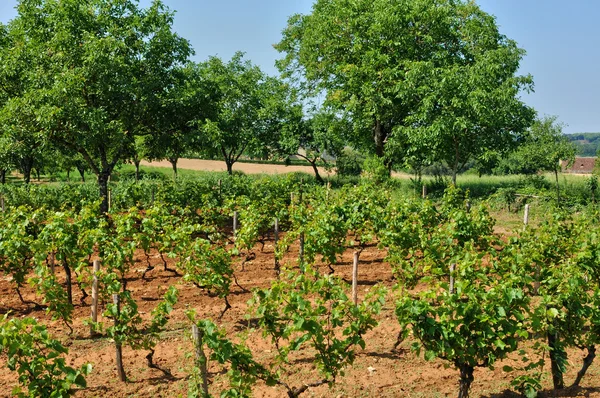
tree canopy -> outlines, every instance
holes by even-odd
[[[227,171],[231,174],[233,165],[244,153],[256,153],[275,148],[282,130],[291,126],[288,122],[298,113],[293,110],[299,106],[294,104],[289,87],[276,78],[265,75],[259,68],[243,58],[243,53],[237,52],[229,62],[223,62],[219,57],[212,57],[206,62],[199,65],[204,87],[211,92],[211,105],[205,116],[200,114],[197,122],[204,135],[206,151],[223,159],[227,166]]]
[[[556,116],[547,116],[539,118],[535,121],[516,150],[509,156],[505,162],[505,167],[510,172],[517,174],[533,174],[542,171],[555,173],[557,195],[560,200],[560,194],[558,180],[558,173],[561,169],[561,161],[566,161],[569,165],[573,163],[576,151],[574,145],[563,133],[563,124],[559,123]]]
[[[302,117],[302,114],[298,114],[295,123],[289,122],[287,128],[282,131],[279,140],[279,147],[278,152],[284,157],[297,156],[307,161],[312,166],[316,178],[319,183],[325,183],[320,175],[317,165],[319,161],[326,163],[328,158],[335,157],[339,157],[343,151],[347,134],[352,129],[348,125],[348,121],[325,109],[321,109],[314,112],[306,119]]]
[[[353,144],[367,148],[386,160],[388,165],[402,162],[411,148],[417,151],[431,150],[437,160],[445,160],[455,166],[480,153],[487,147],[502,145],[511,140],[506,137],[523,131],[531,122],[534,113],[518,99],[519,91],[532,88],[531,76],[515,77],[523,53],[513,41],[500,34],[494,18],[484,12],[472,1],[452,0],[317,0],[310,15],[292,15],[276,48],[285,55],[277,64],[284,76],[295,81],[308,96],[325,93],[327,104],[351,115],[355,132]]]
[[[33,114],[28,127],[30,131],[39,131],[50,142],[80,154],[97,177],[103,199],[102,211],[107,211],[107,181],[115,165],[123,159],[135,135],[152,133],[163,99],[175,83],[173,70],[186,61],[191,53],[190,44],[172,31],[173,13],[159,0],[154,0],[149,8],[141,10],[135,0],[20,0],[17,7],[18,16],[2,29],[7,32],[0,48],[0,62],[5,66],[0,77],[5,82],[18,73],[20,85],[18,92],[5,92],[6,99],[4,117],[10,119],[27,106]]]
[[[509,165],[511,172],[522,174],[533,174],[542,171],[553,172],[560,171],[561,168],[560,161],[572,162],[575,155],[575,147],[568,137],[562,133],[563,127],[556,116],[545,116],[535,120],[532,126],[527,132],[519,146],[511,155]]]

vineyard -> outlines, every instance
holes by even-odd
[[[1,310],[5,315],[0,322],[1,386],[3,396],[130,396],[373,396],[504,396],[559,391],[573,394],[594,392],[598,379],[593,364],[600,331],[600,272],[597,265],[600,252],[598,217],[591,212],[572,214],[555,209],[538,225],[503,235],[496,234],[488,203],[471,200],[465,192],[450,187],[438,201],[400,195],[394,190],[367,183],[337,189],[306,183],[295,175],[279,179],[207,181],[173,192],[154,185],[121,186],[112,193],[110,213],[100,216],[99,203],[85,197],[85,192],[62,190],[45,207],[33,189],[28,196],[5,190],[0,226]]]
[[[0,397],[284,397],[585,396],[600,396],[600,374],[594,360],[600,339],[600,215],[597,210],[599,176],[560,176],[574,159],[575,148],[563,134],[565,123],[524,101],[535,90],[533,76],[522,68],[526,50],[504,33],[498,19],[472,0],[327,0],[227,5],[165,0],[3,0],[0,22],[0,371]],[[193,49],[192,42],[215,45],[210,54],[231,54],[228,60]],[[191,161],[219,167],[222,173],[186,169]],[[247,176],[242,169],[263,173],[265,161],[280,174]],[[268,65],[248,57],[253,53],[270,57]],[[151,163],[169,167],[168,173],[147,167]]]

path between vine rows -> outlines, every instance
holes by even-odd
[[[52,322],[44,311],[37,311],[20,303],[8,278],[0,278],[0,314],[9,311],[16,317],[33,316],[49,326],[50,332],[66,344],[70,350],[67,363],[76,366],[90,361],[93,365],[93,372],[88,378],[88,389],[76,393],[75,397],[186,397],[193,349],[189,334],[190,326],[184,313],[187,308],[194,308],[200,316],[216,320],[223,307],[222,299],[209,297],[204,291],[182,282],[181,278],[163,270],[160,258],[153,253],[151,261],[157,268],[148,274],[146,282],[140,278],[146,266],[145,257],[140,251],[136,257],[136,264],[128,278],[128,287],[137,301],[143,317],[147,318],[169,286],[176,285],[180,290],[180,299],[172,314],[167,333],[163,335],[154,355],[155,363],[171,373],[171,377],[157,369],[149,369],[145,362],[146,351],[135,351],[125,348],[123,353],[125,369],[130,380],[127,384],[119,382],[116,374],[114,346],[107,338],[89,339],[89,328],[82,323],[90,316],[89,297],[84,305],[79,305],[81,293],[74,285],[74,301],[77,305],[74,316],[74,334],[69,336],[67,328],[59,322]],[[384,310],[379,317],[380,325],[366,336],[366,350],[358,350],[356,361],[332,387],[324,386],[309,390],[302,397],[444,397],[457,395],[458,372],[439,359],[428,363],[409,350],[412,341],[404,341],[396,352],[392,350],[400,329],[393,312],[394,297],[390,292]],[[267,363],[275,350],[258,331],[247,329],[249,322],[245,315],[250,294],[234,286],[230,300],[233,308],[227,312],[219,324],[226,329],[230,337],[239,332],[247,331],[247,342],[260,362]],[[268,286],[275,278],[272,242],[267,242],[263,252],[258,244],[255,250],[256,258],[246,263],[243,271],[240,266],[245,256],[236,258],[236,275],[240,284],[248,289]],[[382,283],[391,288],[393,284],[391,268],[384,260],[385,251],[373,246],[362,252],[359,273],[359,299],[376,283]],[[513,375],[502,371],[503,364],[514,365],[514,361],[509,360],[498,364],[495,370],[476,369],[472,391],[472,397],[506,398],[516,396],[508,391]],[[308,351],[292,357],[294,373],[289,375],[287,381],[293,385],[318,379],[318,375]],[[562,396],[579,396],[600,397],[600,390],[588,386],[600,386],[600,365],[594,364],[583,382],[583,389]],[[18,377],[5,367],[4,358],[0,358],[0,397],[8,397]],[[352,253],[348,250],[335,268],[336,274],[348,281],[351,277]],[[285,390],[258,383],[253,396],[274,398],[285,397]],[[217,364],[211,363],[212,394],[217,397],[224,384],[225,377]],[[572,380],[582,355],[578,351],[569,357],[575,366],[570,367],[566,380]],[[289,263],[298,257],[297,247],[285,257]],[[25,299],[36,299],[31,288],[26,288]],[[549,389],[551,381],[547,379],[544,386]],[[328,272],[327,267],[321,267],[320,272]]]

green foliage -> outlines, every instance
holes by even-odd
[[[201,343],[211,350],[210,359],[229,366],[229,388],[221,393],[221,397],[249,397],[256,382],[261,380],[270,386],[279,385],[286,389],[288,396],[297,397],[312,386],[335,382],[337,376],[354,361],[356,347],[365,347],[364,334],[377,325],[374,316],[380,312],[385,292],[383,288],[374,288],[360,305],[354,305],[346,294],[342,283],[331,276],[321,276],[308,267],[303,274],[288,274],[283,280],[276,282],[268,289],[255,292],[253,302],[259,325],[265,337],[269,337],[277,349],[275,363],[268,366],[259,363],[245,344],[234,344],[211,322],[206,320],[196,321],[194,312],[188,312],[188,317],[200,328]],[[284,379],[284,370],[290,365],[289,353],[309,347],[316,352],[314,360],[322,379],[314,383],[305,383],[295,388]],[[192,391],[198,391],[199,380],[195,381]]]
[[[90,285],[90,256],[102,258],[101,294],[110,324],[94,325],[120,344],[150,351],[148,363],[177,299],[177,290],[170,288],[147,320],[140,314],[134,294],[126,285],[138,249],[172,258],[186,280],[227,301],[234,276],[231,258],[241,251],[251,251],[271,229],[274,216],[279,218],[282,235],[277,248],[278,257],[303,234],[305,254],[298,273],[284,271],[269,289],[255,291],[250,315],[273,346],[273,357],[263,362],[243,343],[235,343],[208,321],[197,322],[204,334],[203,345],[211,350],[211,357],[229,369],[230,381],[222,396],[249,396],[256,381],[282,387],[294,398],[314,386],[333,383],[354,360],[359,347],[365,347],[364,334],[374,328],[383,302],[384,290],[375,286],[358,306],[348,299],[346,284],[332,276],[319,275],[312,266],[319,261],[331,266],[348,247],[359,253],[373,243],[386,250],[398,287],[396,314],[406,336],[411,333],[416,339],[413,349],[424,351],[427,359],[439,356],[461,370],[461,392],[467,391],[476,366],[490,367],[510,353],[522,359],[514,368],[520,372],[512,386],[530,397],[540,388],[549,356],[555,387],[562,388],[572,349],[585,349],[589,353],[575,383],[580,381],[593,358],[600,334],[600,232],[593,206],[580,215],[568,215],[549,206],[535,210],[547,214],[539,226],[502,240],[493,233],[494,222],[485,204],[470,201],[470,194],[451,185],[439,201],[403,197],[385,185],[367,183],[330,190],[304,181],[302,174],[282,177],[225,177],[219,186],[214,177],[163,184],[115,184],[119,207],[131,203],[125,197],[130,191],[142,207],[115,210],[106,218],[98,216],[98,203],[87,204],[83,198],[77,210],[54,211],[10,206],[0,214],[0,270],[12,278],[17,287],[30,280],[52,317],[70,323],[73,308],[66,289],[49,269],[48,254],[53,254],[58,265],[72,269],[83,289]],[[299,351],[313,353],[319,380],[295,385],[294,358]],[[239,212],[241,224],[233,250],[225,238],[233,209]],[[74,201],[85,197],[84,192],[69,188],[52,197]],[[504,202],[514,201],[515,191],[498,192]],[[120,295],[120,309],[111,303],[111,294]],[[517,180],[519,189],[535,189]],[[32,196],[47,192],[31,187]],[[525,339],[531,340],[526,350],[519,347]],[[151,191],[155,194],[155,205],[148,204]],[[26,191],[10,191],[15,199]],[[454,290],[449,292],[449,278],[454,279]],[[33,323],[22,327],[33,330]]]
[[[206,95],[211,96],[210,107],[204,115],[197,115],[196,122],[205,136],[203,150],[208,150],[210,155],[221,157],[226,162],[228,172],[232,175],[232,166],[245,152],[256,153],[266,148],[275,147],[278,142],[278,136],[286,125],[286,121],[297,116],[298,105],[294,105],[290,93],[290,88],[275,78],[266,76],[260,69],[249,61],[243,61],[243,53],[237,52],[227,64],[217,57],[212,57],[207,61],[198,65],[199,77],[206,89]]]
[[[163,204],[185,208],[195,209],[217,224],[224,223],[231,214],[222,214],[226,200],[246,195],[251,201],[274,200],[278,202],[289,202],[290,193],[297,190],[300,185],[309,187],[315,185],[315,179],[304,173],[291,173],[275,176],[253,175],[236,175],[229,177],[223,173],[207,173],[192,177],[180,177],[176,183],[157,181],[119,181],[111,183],[111,212],[116,213],[122,212],[134,207],[145,209],[154,205]],[[99,190],[95,183],[71,184],[46,184],[25,186],[9,184],[0,185],[0,194],[4,197],[6,205],[10,207],[28,206],[35,209],[44,208],[55,211],[79,211],[83,207],[91,205],[98,200]]]
[[[290,16],[282,40],[275,47],[285,55],[277,64],[284,77],[299,81],[307,96],[326,95],[325,105],[352,117],[355,133],[348,139],[355,148],[365,148],[386,160],[386,164],[400,161],[414,149],[432,154],[435,159],[448,159],[453,168],[473,157],[478,157],[486,148],[500,148],[511,141],[513,132],[521,132],[533,116],[533,111],[519,100],[519,91],[531,88],[531,77],[515,76],[523,53],[513,41],[500,34],[494,18],[481,10],[475,3],[467,1],[415,1],[391,2],[387,0],[361,0],[350,3],[345,0],[319,0],[314,4],[310,14]]]
[[[244,196],[237,199],[235,208],[237,209],[241,225],[236,233],[235,243],[237,250],[242,250],[251,251],[256,243],[260,242],[264,245],[265,238],[273,230],[274,220],[276,217],[285,224],[287,217],[287,207],[286,202],[290,199],[287,197],[283,198],[276,193],[268,189],[264,189],[265,198],[259,201],[253,200],[249,196]],[[277,187],[272,188],[277,190]]]
[[[72,287],[71,272],[75,273],[80,289],[91,285],[91,276],[90,272],[91,258],[95,251],[95,246],[106,230],[106,222],[98,217],[98,203],[94,205],[84,207],[77,213],[70,211],[49,213],[36,241],[36,271],[37,277],[31,280],[37,291],[45,296],[44,301],[48,303],[48,311],[52,313],[53,318],[62,318],[65,323],[70,323],[73,308],[72,295]],[[50,255],[54,258],[56,265],[61,267],[65,270],[67,278],[66,296],[57,290],[56,279],[54,275],[50,275],[47,262]]]
[[[112,300],[106,305],[106,310],[104,316],[112,319],[113,323],[105,328],[106,334],[118,344],[128,345],[135,350],[141,349],[150,351],[149,358],[149,363],[152,367],[152,356],[160,335],[164,330],[169,318],[168,317],[172,310],[178,299],[178,290],[173,286],[169,287],[165,293],[162,301],[152,310],[150,322],[144,327],[144,323],[139,313],[137,304],[130,291],[120,291],[120,284],[114,279],[114,275],[107,274],[104,278],[105,287],[119,296],[120,303],[118,307]],[[100,325],[96,325],[99,330]]]
[[[379,186],[367,183],[353,188],[347,186],[336,193],[342,205],[347,220],[346,224],[346,228],[350,236],[349,246],[361,251],[370,243],[375,240],[381,222],[384,218],[385,209],[392,199],[389,191],[383,189]]]
[[[7,25],[7,40],[3,40],[0,55],[5,68],[0,76],[1,82],[16,80],[22,83],[18,92],[2,92],[9,97],[3,107],[2,120],[14,121],[15,128],[26,130],[68,152],[81,154],[91,171],[98,176],[98,183],[103,200],[101,211],[107,212],[107,181],[114,167],[125,157],[128,146],[133,145],[133,135],[156,133],[158,127],[157,118],[163,114],[168,95],[176,81],[175,68],[186,62],[191,50],[188,42],[172,32],[173,15],[161,1],[155,1],[146,9],[140,8],[137,2],[129,0],[75,0],[59,1],[46,0],[41,2],[21,1],[17,7],[18,16]]]
[[[15,166],[15,161],[14,163],[13,153],[11,149],[11,141],[9,137],[5,137],[4,135],[0,135],[0,172],[9,173]]]
[[[226,300],[230,292],[231,285],[233,278],[233,269],[231,263],[231,255],[223,245],[215,245],[204,239],[198,238],[193,240],[186,246],[181,254],[180,262],[178,266],[184,273],[184,280],[193,283],[197,286],[207,290],[217,296]]]
[[[511,154],[507,161],[509,170],[513,173],[534,174],[540,171],[548,171],[555,172],[560,171],[560,161],[565,161],[570,164],[574,160],[575,152],[574,146],[562,132],[563,125],[557,122],[557,117],[544,117],[536,121],[525,136],[524,141],[515,152]]]
[[[364,334],[376,326],[378,322],[373,317],[381,311],[385,289],[376,287],[357,307],[346,294],[341,282],[330,276],[323,276],[308,267],[305,272],[300,274],[290,273],[281,281],[273,283],[270,289],[255,292],[254,303],[259,325],[265,337],[269,337],[278,350],[278,361],[282,364],[288,363],[288,356],[290,352],[298,350],[307,345],[316,351],[315,363],[322,376],[329,382],[333,382],[345,366],[351,365],[355,357],[354,346],[365,347]]]
[[[92,368],[90,364],[84,364],[78,369],[67,366],[64,356],[68,351],[59,341],[51,338],[47,331],[45,326],[38,324],[34,318],[10,319],[5,315],[0,322],[0,351],[8,357],[7,366],[10,370],[18,373],[18,383],[26,389],[24,390],[16,386],[12,393],[19,397],[42,397],[57,398],[68,397],[73,394],[73,387],[86,388],[85,376],[90,374]]]
[[[501,202],[502,206],[506,206],[507,210],[511,212],[511,207],[516,203],[517,199],[516,193],[516,189],[512,188],[499,188],[495,194],[493,199],[497,199]],[[512,210],[516,211],[514,206]]]
[[[341,155],[337,157],[336,162],[336,170],[338,175],[343,176],[358,176],[362,173],[362,169],[364,160],[360,154],[354,151],[345,150]]]
[[[529,300],[518,277],[508,274],[498,275],[493,267],[487,267],[482,264],[482,256],[469,247],[464,247],[462,258],[456,260],[456,271],[452,276],[456,278],[455,292],[448,292],[448,284],[444,281],[436,283],[428,290],[413,298],[406,292],[396,304],[396,313],[405,334],[408,334],[408,326],[417,340],[412,347],[418,352],[423,348],[427,360],[437,357],[448,361],[461,371],[461,392],[468,389],[473,378],[473,368],[478,367],[492,367],[496,361],[502,359],[517,349],[520,340],[528,338],[529,334],[525,323],[528,310]]]
[[[283,129],[279,143],[279,152],[288,159],[291,155],[304,159],[314,167],[320,162],[324,163],[329,168],[328,159],[332,157],[339,159],[344,152],[343,150],[345,142],[344,139],[351,127],[347,121],[341,118],[333,112],[330,112],[326,109],[320,109],[312,112],[309,120],[304,120],[299,117],[296,120],[289,124],[288,128]],[[322,182],[320,175],[315,170],[315,175],[318,181]]]
[[[177,180],[177,163],[180,158],[202,146],[204,138],[192,120],[203,120],[211,115],[208,109],[215,99],[210,97],[210,87],[206,85],[196,64],[190,62],[185,66],[174,68],[172,88],[168,90],[163,101],[161,112],[155,115],[152,128],[156,131],[153,134],[135,138],[133,152],[133,158],[139,162],[142,158],[149,160],[160,160],[165,159],[169,161],[173,169],[173,179]]]
[[[382,213],[390,198],[389,195],[371,184],[363,184],[357,187],[345,187],[340,190],[316,189],[303,193],[302,198],[290,205],[289,209],[290,225],[286,234],[280,241],[276,250],[278,258],[282,258],[284,254],[294,242],[303,237],[304,249],[301,267],[306,264],[313,265],[320,255],[320,260],[330,266],[337,262],[337,257],[343,253],[347,247],[351,247],[360,252],[376,238],[376,226],[382,219]]]
[[[436,206],[431,201],[407,200],[403,202],[391,202],[383,212],[378,233],[381,245],[388,247],[388,260],[393,267],[395,275],[408,286],[413,286],[423,278],[436,277],[447,275],[449,265],[460,260],[464,254],[466,246],[484,252],[490,248],[495,241],[492,233],[494,221],[490,216],[485,205],[474,206],[468,211],[462,191],[452,187],[447,190],[440,206]]]
[[[140,170],[139,177],[139,181],[160,181],[164,182],[169,181],[167,177],[164,173],[157,171]],[[114,173],[112,179],[114,181],[126,181],[135,182],[135,171],[131,171],[119,171]]]
[[[230,388],[223,391],[220,396],[223,398],[248,398],[252,396],[252,386],[259,380],[263,380],[267,385],[272,386],[277,383],[278,375],[272,372],[266,367],[258,363],[254,358],[249,348],[242,344],[236,344],[232,342],[226,337],[226,333],[218,328],[214,323],[208,320],[196,320],[195,313],[191,312],[187,312],[188,318],[199,328],[202,338],[201,344],[205,345],[211,350],[210,359],[221,364],[230,364],[230,369],[228,375],[230,383]],[[199,375],[197,368],[193,376],[189,396],[197,397],[201,396]]]
[[[141,233],[146,235],[146,240],[151,239],[153,248],[158,252],[164,265],[165,270],[167,270],[167,262],[165,256],[169,258],[175,258],[178,251],[185,246],[187,240],[185,235],[187,231],[183,231],[179,228],[182,223],[184,210],[177,207],[170,207],[156,205],[147,209],[141,222]],[[124,233],[123,237],[132,236]],[[141,246],[146,250],[145,245]]]
[[[529,373],[514,380],[516,388],[531,395],[541,382],[542,371],[549,353],[552,377],[555,388],[564,388],[564,375],[568,367],[567,348],[576,347],[581,349],[593,347],[597,342],[599,320],[598,315],[598,291],[594,280],[589,272],[595,268],[589,268],[596,249],[596,238],[595,229],[582,219],[573,219],[560,213],[555,213],[537,229],[529,228],[518,237],[511,239],[503,249],[499,273],[521,279],[526,293],[537,298],[532,299],[526,325],[531,334],[542,338],[534,342],[532,347],[533,355],[520,352],[523,359],[523,369]],[[585,373],[584,369],[578,377],[578,384]]]
[[[567,139],[573,143],[576,149],[577,156],[590,157],[596,156],[600,148],[600,133],[577,133],[575,134],[570,134],[566,135]]]
[[[592,198],[592,202],[595,204],[598,191],[599,184],[598,177],[597,175],[593,175],[588,178],[586,178],[585,183],[586,187],[590,192]]]
[[[17,290],[25,283],[27,275],[33,270],[34,265],[33,260],[36,254],[36,240],[43,227],[43,222],[45,218],[45,212],[42,210],[33,211],[26,207],[17,207],[19,208],[9,209],[3,216],[2,223],[0,226],[0,269],[5,273],[11,275],[12,279],[16,285]]]
[[[345,243],[347,232],[347,215],[342,201],[339,196],[334,197],[325,190],[315,190],[308,193],[303,192],[302,196],[289,206],[290,225],[287,233],[280,241],[277,248],[277,256],[281,259],[290,246],[302,236],[304,237],[304,254],[302,267],[306,264],[314,264],[318,255],[322,256],[321,260],[329,264],[337,263],[337,258],[345,249]]]
[[[363,178],[376,184],[382,184],[390,179],[390,174],[389,170],[384,161],[380,158],[371,156],[366,158],[363,164],[363,170],[361,174]]]
[[[56,211],[65,210],[79,211],[82,207],[93,203],[97,201],[99,192],[98,187],[94,184],[85,183],[87,184],[69,184],[20,186],[10,184],[0,185],[0,194],[4,197],[6,205],[13,207],[26,206],[31,208],[38,209],[43,207],[47,209]]]

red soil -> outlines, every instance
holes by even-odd
[[[158,345],[154,357],[156,364],[171,372],[172,378],[155,369],[149,369],[145,362],[146,351],[123,350],[124,366],[130,381],[126,383],[119,382],[116,372],[114,344],[107,338],[89,339],[89,328],[82,323],[90,316],[89,297],[85,306],[77,305],[74,316],[74,335],[68,335],[68,329],[59,322],[52,322],[44,311],[35,311],[20,302],[10,281],[6,278],[0,279],[0,314],[9,311],[16,317],[33,316],[49,326],[51,333],[69,347],[68,364],[78,366],[86,362],[93,363],[93,373],[87,377],[88,389],[76,393],[76,397],[172,397],[187,396],[188,376],[193,360],[193,348],[190,336],[190,325],[184,313],[187,308],[194,308],[199,316],[216,320],[223,307],[223,300],[210,297],[203,291],[162,270],[160,258],[151,256],[156,268],[147,275],[148,280],[141,280],[141,274],[145,268],[145,257],[140,252],[135,267],[129,278],[128,286],[138,303],[140,312],[147,318],[169,285],[176,285],[180,290],[180,297],[167,328]],[[390,288],[386,305],[379,319],[381,324],[366,336],[367,345],[365,351],[360,350],[353,366],[348,368],[332,387],[322,386],[305,392],[305,397],[436,397],[457,396],[459,372],[442,360],[427,362],[409,350],[412,341],[404,341],[398,351],[392,351],[399,331],[399,325],[395,318],[392,274],[389,264],[383,261],[385,252],[371,246],[361,254],[359,274],[359,299],[375,283],[382,283]],[[245,264],[245,270],[241,271],[242,256],[237,260],[236,275],[239,283],[246,288],[268,287],[275,278],[272,242],[268,242],[263,252],[256,247],[256,259]],[[471,395],[497,398],[514,396],[508,390],[514,374],[503,372],[502,367],[515,361],[508,360],[497,364],[495,370],[477,369]],[[233,306],[218,323],[232,336],[237,332],[246,330],[248,322],[245,315],[250,294],[235,286],[229,300]],[[294,373],[287,375],[289,384],[296,385],[319,378],[308,351],[294,358]],[[269,341],[262,338],[260,331],[248,329],[247,342],[258,360],[268,362],[274,350]],[[559,395],[600,397],[600,369],[595,364],[583,381],[583,388]],[[5,358],[0,358],[0,397],[9,397],[18,377],[5,367]],[[208,368],[211,375],[211,393],[217,397],[226,379],[219,365],[211,361]],[[351,276],[352,253],[348,250],[335,268],[337,275],[349,280]],[[266,386],[259,382],[254,393],[255,397],[286,397],[283,388]],[[566,378],[567,383],[573,379],[583,355],[578,352],[571,355],[572,365]],[[74,286],[74,301],[78,303],[81,296],[79,290]],[[26,288],[26,299],[35,299],[32,289]],[[550,390],[551,380],[548,375],[543,386]],[[297,251],[288,254],[288,261],[296,259]],[[327,267],[321,267],[321,272],[328,272]]]

